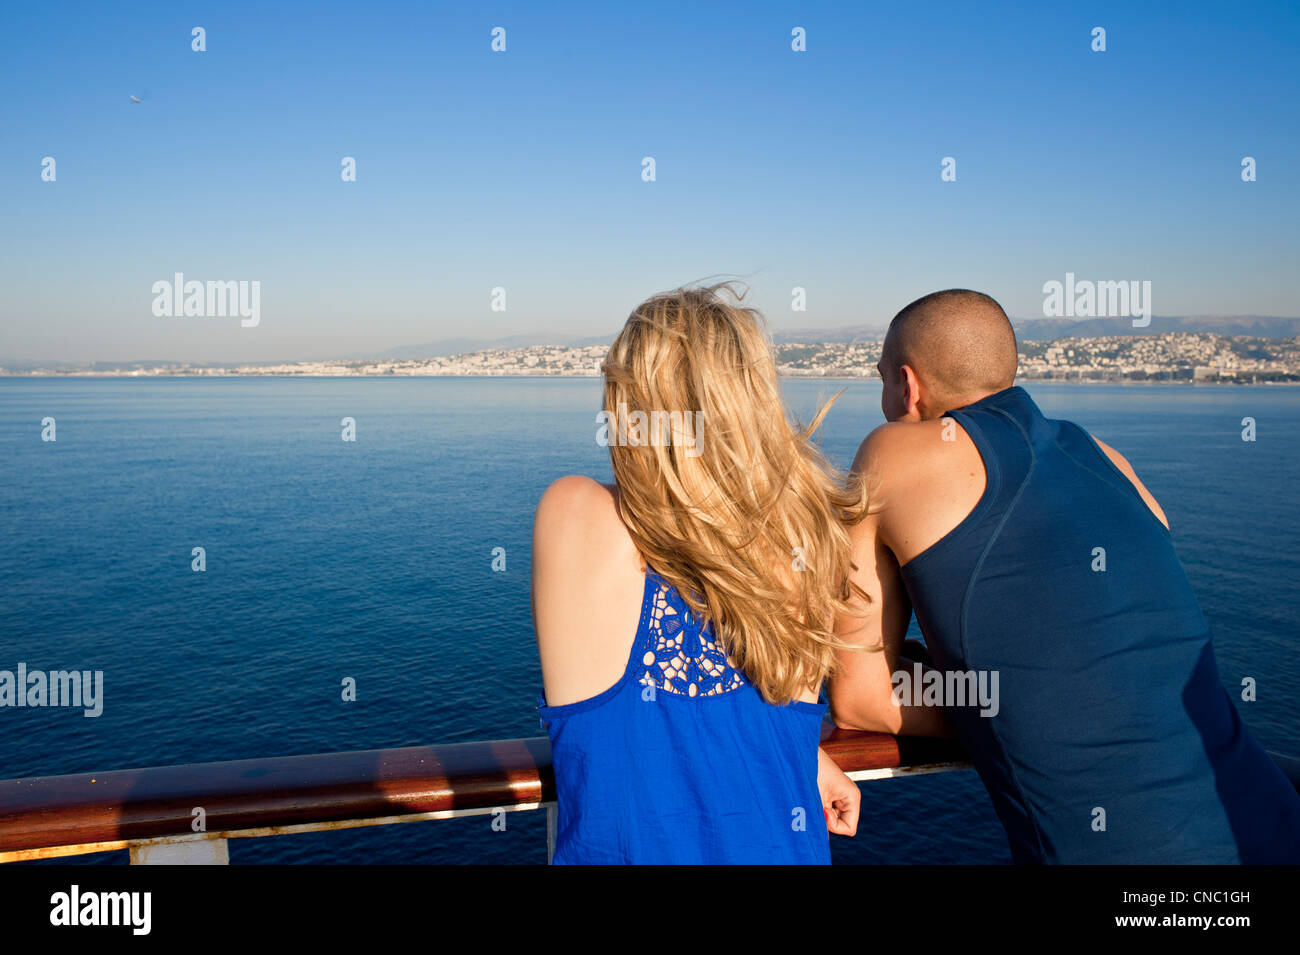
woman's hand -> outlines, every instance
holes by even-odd
[[[833,833],[854,837],[856,832],[861,796],[857,784],[852,781],[823,750],[819,748],[817,783],[824,810],[828,830]]]

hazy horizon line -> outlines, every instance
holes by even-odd
[[[407,361],[449,357],[483,351],[538,347],[580,348],[611,343],[617,334],[616,330],[606,335],[551,333],[542,332],[509,334],[490,339],[478,339],[467,336],[452,336],[425,343],[394,345],[383,351],[308,357],[288,357],[226,361],[205,361],[200,359],[141,357],[126,359],[18,359],[0,358],[0,368],[26,368],[153,364],[210,367],[252,366],[296,363],[371,360]],[[774,344],[834,344],[810,337],[820,334],[884,335],[888,325],[862,323],[808,328],[771,329]],[[1152,321],[1214,321],[1231,323],[1240,321],[1291,322],[1297,325],[1296,333],[1300,335],[1300,316],[1235,313],[1206,313],[1178,315],[1152,315]],[[1029,318],[1008,316],[1017,331],[1028,325],[1055,327],[1113,323],[1120,328],[1128,328],[1126,317],[1071,318],[1034,316]],[[399,356],[396,352],[450,347],[454,344],[462,349],[417,355]],[[1159,331],[1143,328],[1126,331],[1124,337],[1164,334],[1168,329]],[[1251,336],[1243,332],[1243,337],[1293,337],[1289,336]],[[1198,332],[1202,334],[1227,334],[1223,332]],[[1066,334],[1060,338],[1076,337]]]

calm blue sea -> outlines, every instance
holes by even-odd
[[[600,382],[570,379],[0,379],[0,667],[103,669],[105,713],[95,720],[68,709],[0,709],[0,778],[540,734],[534,705],[540,679],[529,615],[529,540],[532,510],[547,483],[568,472],[610,480],[606,451],[594,442]],[[1246,721],[1267,746],[1300,753],[1300,559],[1295,475],[1300,472],[1300,389],[1257,387],[1028,385],[1048,416],[1071,418],[1126,454],[1168,513],[1182,558],[1215,632],[1220,668],[1230,688],[1248,676],[1258,679],[1259,701],[1239,704]],[[864,814],[856,840],[833,839],[836,862],[1009,862],[1000,828],[977,777],[967,772],[864,784]],[[510,814],[506,832],[492,832],[488,817],[232,842],[231,862],[545,862],[544,814]],[[847,388],[823,430],[829,457],[846,468],[861,438],[881,421],[878,383],[787,381],[787,398],[803,421],[837,388]],[[340,680],[357,680],[358,701],[340,702]],[[207,572],[191,572],[191,549],[206,548]],[[40,441],[45,416],[57,421],[57,442]],[[344,416],[356,420],[356,443],[339,438]],[[1242,418],[1256,419],[1257,441],[1242,441]],[[492,550],[505,548],[506,572],[492,572]],[[125,852],[80,859],[122,864]]]

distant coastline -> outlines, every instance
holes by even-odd
[[[1278,339],[1210,333],[1168,332],[1149,336],[1074,337],[1051,340],[1020,341],[1020,380],[1095,383],[1300,384],[1300,337]],[[173,378],[258,377],[332,378],[337,377],[528,377],[597,377],[609,345],[588,343],[574,346],[546,345],[486,349],[454,355],[413,358],[377,357],[315,361],[242,363],[226,365],[159,361],[0,367],[0,377],[168,377]],[[850,341],[786,342],[774,345],[778,371],[783,378],[876,379],[881,346],[880,338]]]
[[[103,381],[107,379],[124,379],[128,381],[211,381],[215,378],[226,379],[266,378],[275,381],[336,381],[340,378],[446,378],[452,381],[499,381],[503,378],[524,379],[553,379],[599,381],[599,374],[527,374],[519,373],[485,374],[374,374],[97,374],[78,373],[52,374],[16,374],[0,372],[0,381]],[[1300,379],[1267,379],[1263,381],[1235,378],[1214,379],[1210,381],[1194,381],[1190,378],[1036,378],[1016,374],[1015,383],[1042,382],[1048,385],[1073,385],[1083,387],[1102,385],[1143,388],[1164,387],[1300,387]],[[845,382],[879,381],[877,376],[833,374],[814,376],[810,374],[781,374],[782,381],[812,381]]]

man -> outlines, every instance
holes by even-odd
[[[858,608],[865,616],[841,620],[840,637],[884,652],[844,651],[830,688],[831,711],[838,726],[919,735],[956,733],[990,793],[1017,863],[1300,863],[1300,797],[1243,725],[1218,676],[1207,625],[1173,547],[1165,515],[1123,456],[1070,422],[1047,419],[1014,380],[1018,362],[1014,331],[997,301],[976,291],[950,290],[929,295],[903,308],[890,325],[881,359],[883,425],[863,442],[854,465],[873,501],[870,516],[855,529],[856,580],[870,598]],[[903,637],[914,609],[931,661],[904,657]],[[936,692],[923,696],[914,677]]]

